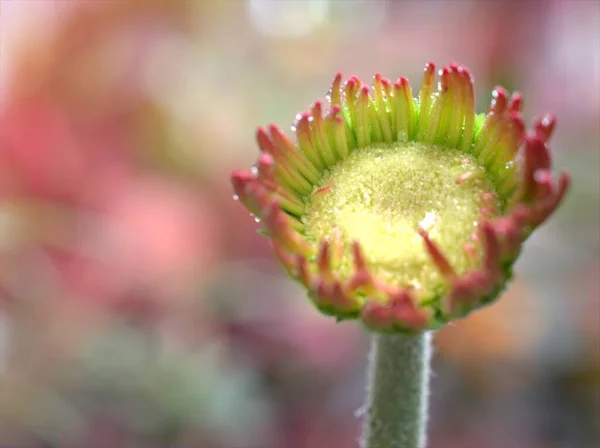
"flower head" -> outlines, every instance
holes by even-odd
[[[548,115],[534,122],[533,130],[526,132],[521,113],[522,97],[496,87],[488,114],[475,114],[473,79],[466,68],[453,63],[439,71],[440,83],[435,88],[435,65],[428,63],[419,95],[415,99],[406,77],[392,83],[377,73],[371,88],[354,76],[343,84],[341,73],[335,76],[328,98],[328,110],[317,100],[308,112],[298,115],[294,127],[296,144],[277,125],[257,129],[257,140],[262,154],[250,171],[233,171],[232,182],[237,197],[263,225],[275,253],[289,274],[306,288],[309,296],[320,311],[340,319],[361,319],[368,327],[380,332],[417,332],[438,327],[494,300],[509,280],[523,242],[559,205],[568,187],[570,178],[564,173],[556,181],[551,172],[551,159],[547,144],[555,126],[555,117]]]

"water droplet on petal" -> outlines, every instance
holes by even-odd
[[[354,416],[355,418],[359,418],[365,415],[367,411],[368,407],[367,405],[363,405],[354,411]]]
[[[234,194],[232,198],[233,198],[234,201],[238,201],[239,200],[239,196],[236,194]]]
[[[397,136],[397,140],[400,142],[408,142],[408,135],[406,131],[399,131]]]

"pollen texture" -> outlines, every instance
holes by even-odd
[[[343,254],[352,253],[347,249],[353,241],[359,241],[374,273],[380,278],[397,285],[432,292],[443,286],[444,280],[427,253],[418,229],[423,228],[440,247],[459,274],[481,263],[480,244],[475,244],[478,226],[482,218],[482,197],[495,197],[491,183],[487,181],[485,171],[472,156],[459,150],[413,142],[358,149],[333,167],[324,177],[322,183],[310,197],[303,220],[307,238],[314,241],[341,239],[344,249]],[[352,258],[341,256],[339,269],[348,272],[352,270]],[[488,209],[497,210],[500,204],[486,204]]]

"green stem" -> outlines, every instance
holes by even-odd
[[[392,335],[374,335],[369,360],[369,368],[367,394],[367,412],[364,427],[363,448],[424,448],[426,441],[427,406],[431,348],[431,333],[415,335],[396,334]]]

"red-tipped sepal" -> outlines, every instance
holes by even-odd
[[[527,227],[527,234],[546,220],[563,200],[570,184],[570,177],[563,172],[556,181],[551,172],[552,159],[546,142],[555,127],[554,117],[548,116],[539,121],[536,125],[536,131],[525,138],[520,175],[520,184],[514,200],[514,209],[521,206],[524,223]]]
[[[411,291],[406,289],[396,289],[389,291],[385,300],[380,300],[376,298],[369,300],[363,309],[361,315],[364,323],[370,328],[376,331],[387,332],[419,332],[427,329],[431,320],[431,312],[426,309],[419,308]]]
[[[482,225],[481,238],[483,242],[483,261],[481,266],[476,270],[467,273],[453,279],[450,286],[450,290],[442,302],[442,312],[450,318],[463,316],[469,312],[492,301],[503,285],[506,280],[502,267],[502,249],[495,229],[492,223],[485,221]]]

